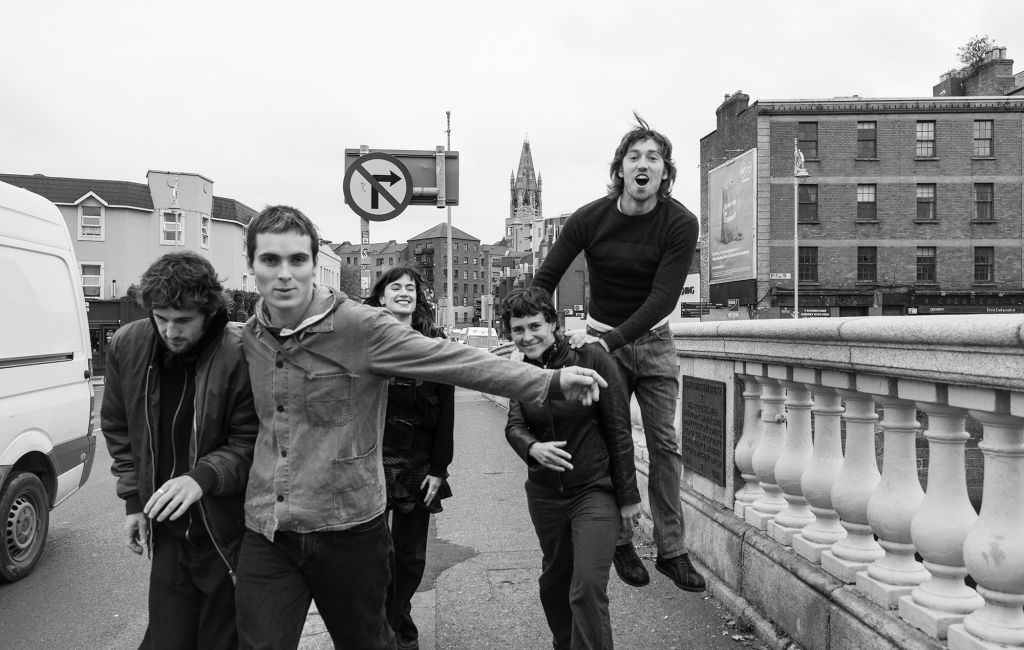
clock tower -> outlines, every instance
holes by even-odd
[[[517,253],[533,249],[531,238],[531,231],[533,222],[542,218],[542,180],[535,172],[529,140],[524,140],[517,172],[510,177],[510,212],[506,222],[505,237],[510,248]]]

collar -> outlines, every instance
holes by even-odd
[[[338,305],[346,300],[347,296],[343,293],[322,285],[314,284],[313,298],[296,326],[289,328],[279,328],[273,324],[264,299],[261,297],[255,308],[256,321],[263,327],[282,336],[290,336],[301,331],[315,332],[332,331],[333,323],[327,317]]]

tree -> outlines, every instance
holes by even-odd
[[[975,35],[964,45],[958,48],[958,57],[963,65],[968,66],[975,64],[981,61],[987,52],[997,45],[993,39],[987,35],[979,36]]]
[[[362,298],[360,271],[358,267],[353,265],[341,265],[340,270],[340,278],[339,283],[341,291],[348,295],[351,298]]]

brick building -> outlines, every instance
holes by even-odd
[[[701,140],[701,231],[707,234],[701,255],[703,294],[719,305],[738,304],[752,317],[790,317],[794,300],[794,272],[799,278],[799,305],[802,316],[1012,312],[1024,311],[1022,275],[1022,187],[1024,116],[1024,75],[1012,75],[1012,62],[999,47],[982,62],[944,75],[929,98],[862,98],[858,96],[808,100],[762,100],[752,104],[742,91],[727,96],[716,112],[718,128]],[[794,145],[798,146],[808,176],[796,178]],[[794,220],[798,222],[797,262],[794,269]],[[964,92],[999,93],[985,96],[962,96]]]

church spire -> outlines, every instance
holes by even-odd
[[[510,241],[512,249],[516,251],[531,250],[531,229],[534,221],[542,218],[542,190],[534,165],[528,134],[524,139],[517,170],[510,180],[510,207],[509,216],[506,220],[506,238]]]

